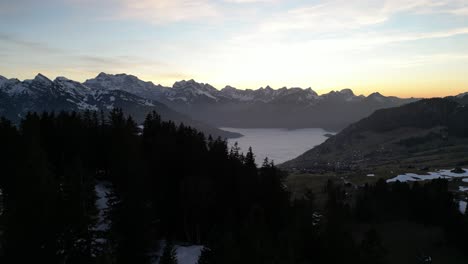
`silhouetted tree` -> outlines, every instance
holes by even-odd
[[[165,247],[163,253],[159,262],[161,264],[176,264],[178,263],[175,249],[172,243],[168,242]]]

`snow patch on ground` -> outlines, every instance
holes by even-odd
[[[105,216],[106,211],[108,208],[108,194],[110,191],[110,183],[104,182],[99,182],[95,187],[95,191],[97,196],[96,205],[97,208],[99,212],[98,215],[98,222],[96,228],[95,226],[95,230],[100,231],[107,231],[109,228],[109,224]]]
[[[465,214],[467,206],[467,202],[465,201],[459,201],[459,209],[460,213]]]
[[[387,182],[388,183],[399,181],[402,182],[406,182],[421,181],[437,179],[441,178],[442,179],[459,178],[464,177],[468,177],[468,169],[464,169],[465,173],[454,173],[450,171],[452,170],[440,170],[436,172],[429,172],[428,175],[420,175],[413,173],[408,173],[401,175],[399,175],[391,179],[388,179]]]
[[[468,187],[464,186],[459,186],[459,190],[460,192],[464,192],[468,191]]]
[[[197,264],[199,258],[204,247],[205,246],[199,245],[184,246],[180,245],[174,245],[174,248],[176,252],[176,256],[178,263],[179,264]],[[166,241],[161,241],[159,247],[157,251],[152,253],[151,255],[157,259],[151,263],[155,264],[159,264],[159,259],[162,255],[166,246]]]
[[[176,246],[176,250],[177,258],[179,264],[195,264],[197,263],[202,251],[203,247],[204,246],[194,245],[192,246],[185,246],[187,247],[181,246]]]
[[[375,174],[367,174],[367,177],[375,177]]]

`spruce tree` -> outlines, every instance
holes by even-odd
[[[160,264],[176,264],[178,263],[175,249],[172,243],[168,242],[165,247],[159,263]]]
[[[206,247],[203,247],[201,254],[197,262],[197,264],[213,264],[214,262],[214,254],[213,250],[210,249]]]
[[[249,147],[248,151],[245,157],[245,163],[248,168],[256,168],[257,166],[255,162],[255,156],[252,150],[252,147]]]
[[[363,240],[361,244],[361,260],[363,264],[377,264],[384,263],[384,259],[386,251],[382,245],[380,236],[375,229],[371,229],[367,232],[366,232]]]

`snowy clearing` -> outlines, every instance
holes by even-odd
[[[391,179],[387,179],[387,183],[395,182],[397,181],[404,182],[423,181],[427,180],[440,179],[438,178],[446,179],[455,178],[468,177],[468,169],[464,169],[464,173],[454,173],[450,171],[452,170],[440,170],[436,172],[430,172],[426,175],[420,175],[413,173],[408,173],[401,175],[399,175]]]
[[[186,246],[188,247],[180,246],[176,246],[177,259],[179,264],[195,264],[197,263],[202,251],[203,247],[204,246],[195,245],[191,246]]]
[[[197,264],[199,258],[204,247],[205,246],[199,245],[184,246],[175,244],[174,247],[176,252],[176,256],[178,263],[179,264]],[[158,258],[152,263],[155,264],[159,264],[159,257],[161,257],[164,251],[164,249],[166,245],[166,241],[161,241],[159,250],[153,253],[152,256]]]
[[[107,231],[109,228],[109,224],[106,219],[105,217],[105,213],[108,208],[108,198],[107,196],[110,191],[110,183],[104,182],[99,182],[95,187],[95,191],[97,196],[96,205],[97,208],[99,212],[98,215],[98,223],[96,227],[95,226],[95,230],[100,231]]]
[[[465,214],[467,206],[467,202],[465,201],[459,201],[459,209],[460,213]]]

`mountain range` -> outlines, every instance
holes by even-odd
[[[234,138],[242,135],[221,130],[216,127],[263,128],[287,128],[291,129],[317,127],[337,131],[379,109],[397,106],[418,100],[413,98],[405,99],[384,96],[378,93],[374,93],[368,96],[356,95],[350,88],[319,95],[310,88],[289,88],[273,89],[269,86],[255,90],[248,89],[244,90],[228,86],[219,90],[209,84],[201,83],[192,80],[176,82],[171,88],[140,80],[136,76],[125,74],[111,74],[102,73],[82,83],[60,77],[52,81],[40,73],[32,80],[21,81],[17,79],[10,79],[0,76],[0,114],[16,121],[30,111],[49,111],[72,110],[78,111],[89,110],[102,110],[107,111],[116,107],[121,108],[127,113],[132,115],[137,121],[141,121],[148,112],[154,110],[160,113],[163,118],[185,123],[212,135],[227,138]]]
[[[125,91],[142,97],[160,102],[179,112],[189,115],[195,119],[203,121],[218,127],[257,128],[290,128],[288,129],[318,127],[336,131],[340,130],[348,125],[365,117],[378,109],[397,106],[418,100],[414,98],[406,99],[384,96],[379,93],[374,93],[368,96],[356,95],[350,88],[319,95],[310,88],[287,88],[273,89],[269,86],[255,90],[249,89],[243,90],[228,86],[218,89],[209,84],[201,83],[192,80],[175,82],[172,87],[166,87],[143,81],[132,75],[122,74],[113,75],[100,73],[97,77],[86,81],[84,85],[99,90],[114,90]]]
[[[182,123],[189,125],[215,137],[229,138],[233,138],[241,136],[240,134],[222,130],[178,112],[157,101],[141,97],[132,93],[123,90],[109,89],[95,89],[84,84],[63,77],[59,77],[52,81],[43,75],[39,73],[34,79],[30,80],[21,81],[17,79],[10,79],[0,76],[0,115],[17,122],[29,112],[57,111],[84,111],[86,110],[107,112],[115,108],[120,108],[127,114],[131,115],[137,122],[141,123],[149,112],[154,111],[158,112],[164,120],[171,120],[177,123]]]

